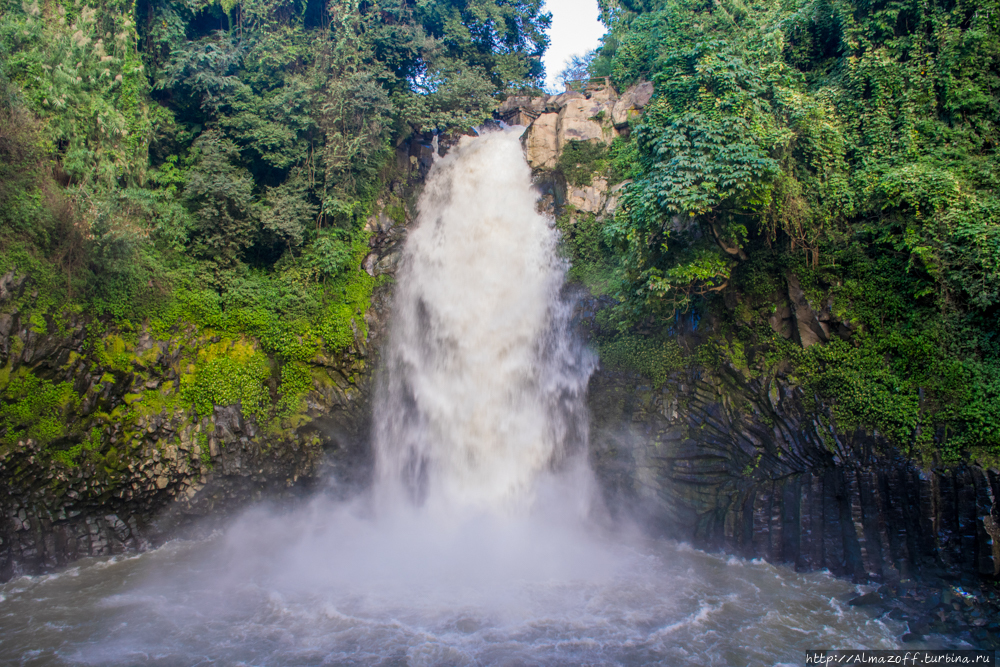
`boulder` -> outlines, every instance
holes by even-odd
[[[613,132],[606,132],[602,122],[609,110],[609,104],[583,98],[569,100],[560,112],[558,118],[557,151],[561,152],[566,144],[572,140],[610,143],[614,136]]]
[[[567,199],[567,203],[582,212],[597,214],[604,209],[607,197],[608,185],[606,179],[595,178],[591,185],[580,188],[572,186],[568,186]]]
[[[548,97],[546,105],[548,111],[559,111],[568,103],[573,100],[585,100],[586,96],[582,93],[574,91],[567,91],[567,92]]]
[[[642,110],[649,102],[654,92],[654,88],[652,82],[644,81],[630,87],[625,92],[615,103],[612,112],[613,123],[617,127],[625,126],[632,117],[640,115]]]

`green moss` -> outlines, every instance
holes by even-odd
[[[59,450],[51,452],[52,459],[68,467],[77,467],[80,463],[80,458],[85,454],[89,454],[94,459],[100,458],[103,463],[107,457],[100,457],[99,453],[102,447],[102,434],[100,429],[95,427],[83,441],[65,450]],[[115,452],[115,464],[118,465],[117,451],[113,447],[110,451]]]
[[[30,438],[42,444],[46,444],[64,435],[69,414],[79,404],[79,398],[69,382],[55,383],[38,378],[29,371],[23,371],[15,374],[4,390],[0,407],[0,430],[4,435],[0,437],[0,442],[9,445]]]
[[[208,469],[212,469],[211,455],[209,443],[209,435],[205,431],[197,434],[196,439],[199,449],[199,454],[202,464]]]
[[[9,383],[11,375],[12,369],[12,360],[13,359],[9,358],[7,364],[2,368],[0,368],[0,391],[3,391]]]
[[[751,477],[754,473],[759,467],[763,454],[759,452],[752,463],[748,463],[744,468],[742,472],[744,477]]]
[[[600,344],[599,355],[602,361],[611,366],[635,371],[651,380],[654,386],[659,387],[667,381],[671,373],[684,367],[687,361],[679,345],[674,340],[660,341],[627,334],[623,334]]]
[[[278,391],[279,397],[277,408],[278,416],[284,418],[290,417],[301,410],[304,404],[305,395],[313,388],[312,377],[308,367],[303,363],[293,362],[284,365],[281,370],[281,383]]]
[[[270,368],[267,357],[260,353],[256,353],[244,361],[237,357],[217,357],[199,367],[192,379],[182,387],[184,399],[192,405],[199,415],[206,416],[212,413],[214,405],[226,406],[240,404],[243,414],[255,417],[261,424],[267,421],[270,398],[264,382],[270,375]]]
[[[20,356],[24,349],[24,341],[16,334],[12,334],[10,338],[10,356],[15,357]]]
[[[60,368],[63,370],[68,370],[72,368],[80,360],[81,356],[76,351],[71,351],[68,356],[67,362]]]
[[[133,355],[129,353],[129,345],[120,334],[112,333],[93,340],[91,345],[94,359],[104,368],[114,371],[127,372],[132,370]]]
[[[29,319],[29,329],[35,333],[43,335],[47,333],[48,325],[43,315],[37,311],[30,314]]]

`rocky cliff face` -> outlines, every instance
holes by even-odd
[[[52,385],[72,387],[80,404],[58,416],[75,422],[97,423],[90,438],[74,447],[91,449],[77,462],[67,463],[59,441],[42,446],[30,438],[0,449],[0,581],[19,573],[41,572],[85,556],[107,555],[138,549],[170,537],[200,517],[224,515],[262,497],[281,499],[301,493],[330,469],[346,483],[363,473],[366,451],[371,352],[370,341],[359,340],[336,358],[316,357],[310,368],[313,384],[301,413],[291,423],[265,428],[243,415],[238,405],[216,406],[210,415],[201,415],[171,399],[180,391],[179,374],[199,348],[213,344],[213,335],[189,327],[158,336],[144,328],[134,344],[124,343],[121,358],[111,366],[92,353],[87,339],[96,323],[79,316],[72,319],[67,331],[33,329],[29,314],[17,311],[6,316],[0,359],[9,375],[27,369]],[[2,282],[14,291],[31,285],[25,277],[8,274]],[[372,330],[377,333],[385,308],[372,308]]]
[[[183,321],[166,332],[144,323],[138,331],[122,331],[112,324],[69,313],[59,323],[38,316],[33,300],[38,297],[29,275],[12,272],[0,278],[0,391],[27,375],[54,397],[38,414],[54,422],[44,445],[27,436],[10,442],[10,432],[0,432],[0,579],[46,571],[86,556],[108,555],[143,549],[190,530],[210,529],[217,521],[257,500],[288,501],[331,482],[340,490],[366,485],[371,466],[368,439],[371,391],[379,341],[386,331],[392,288],[387,283],[376,288],[366,315],[367,334],[355,332],[354,342],[335,355],[318,354],[308,363],[309,385],[300,408],[293,415],[264,424],[244,414],[240,405],[215,405],[210,414],[199,414],[189,402],[180,400],[182,377],[203,354],[235,355],[261,352],[259,342],[247,337],[233,339]],[[372,247],[362,266],[371,276],[392,275],[398,263],[408,216],[404,203],[413,201],[433,159],[429,138],[419,137],[398,147],[398,177],[386,194],[396,206],[385,206],[368,221]],[[264,382],[272,400],[277,389],[274,379]],[[16,411],[20,403],[7,402],[7,411]]]
[[[622,184],[610,186],[606,179],[596,176],[589,185],[577,186],[561,181],[557,183],[547,178],[558,166],[559,157],[570,142],[576,141],[608,145],[617,137],[628,133],[628,121],[639,116],[652,97],[653,89],[651,82],[641,82],[620,95],[607,83],[593,87],[584,92],[569,92],[549,96],[508,98],[500,108],[498,114],[507,124],[528,126],[522,140],[529,164],[539,177],[539,184],[549,197],[551,207],[566,208],[573,213],[593,214],[600,216],[612,214],[617,202],[616,194]]]
[[[591,407],[594,418],[592,459],[614,502],[638,510],[663,533],[696,544],[809,570],[825,568],[858,581],[893,582],[918,576],[970,581],[974,574],[990,580],[1000,575],[1000,474],[969,465],[950,470],[922,470],[876,435],[862,432],[837,432],[828,413],[805,410],[800,389],[783,376],[747,381],[738,371],[707,372],[703,370],[681,373],[656,390],[634,375],[602,369],[591,384]]]
[[[926,471],[894,449],[879,434],[840,429],[826,406],[806,408],[815,404],[780,366],[770,376],[731,366],[715,369],[694,365],[659,386],[632,372],[602,366],[591,381],[592,461],[613,506],[637,511],[662,533],[709,548],[718,548],[807,570],[824,568],[859,581],[892,582],[918,575],[966,581],[996,580],[1000,575],[1000,472],[973,466]],[[609,88],[538,98],[510,98],[500,111],[506,120],[529,125],[523,139],[527,156],[555,214],[613,216],[620,185],[595,177],[586,189],[569,186],[554,173],[568,141],[608,142],[628,131],[627,124],[651,100],[652,85],[644,82],[619,95]],[[782,337],[803,348],[854,335],[854,324],[837,319],[829,302],[811,303],[794,274],[787,274],[784,289],[772,295],[771,328]],[[720,334],[711,319],[677,334],[682,346],[690,350]],[[582,327],[591,328],[601,303],[591,298],[580,309]]]

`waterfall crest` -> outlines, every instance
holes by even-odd
[[[594,366],[593,356],[574,341],[568,330],[571,305],[559,297],[567,266],[557,253],[558,234],[548,219],[536,210],[537,197],[516,131],[493,131],[478,137],[465,137],[447,156],[435,163],[418,206],[418,220],[408,239],[398,280],[393,323],[375,409],[376,494],[386,503],[404,500],[437,508],[467,508],[505,513],[524,511],[531,505],[539,476],[568,461],[570,453],[586,442],[585,387]]]

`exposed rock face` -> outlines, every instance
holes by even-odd
[[[511,97],[500,107],[499,114],[507,123],[528,125],[522,140],[529,165],[539,174],[539,183],[543,190],[552,190],[545,174],[557,169],[559,157],[570,141],[583,141],[608,145],[617,137],[628,130],[628,120],[639,116],[653,94],[652,83],[643,82],[628,89],[620,98],[610,84],[595,87],[585,93],[571,92],[545,97]],[[562,186],[566,192],[552,198],[559,208],[568,205],[570,211],[601,216],[613,215],[623,183],[610,188],[606,179],[596,177],[588,186]]]
[[[103,448],[100,463],[87,458],[71,467],[52,456],[54,444],[44,447],[31,440],[0,448],[0,581],[20,573],[41,572],[82,557],[120,553],[160,542],[203,516],[220,517],[262,497],[278,499],[299,495],[322,475],[331,473],[348,483],[363,481],[367,464],[368,394],[371,347],[361,340],[336,358],[318,357],[312,364],[314,386],[308,397],[305,412],[277,432],[265,433],[254,421],[245,419],[237,406],[216,406],[212,414],[200,417],[191,408],[143,406],[142,390],[165,395],[178,392],[177,371],[181,345],[198,345],[198,338],[186,342],[184,330],[167,339],[158,339],[146,332],[140,334],[136,357],[144,366],[127,372],[105,367],[88,357],[84,343],[90,322],[80,318],[73,321],[70,335],[32,332],[29,321],[16,312],[11,330],[2,345],[12,352],[0,361],[15,372],[25,367],[53,382],[73,382],[82,398],[78,411],[83,415],[129,408],[140,416],[114,423],[99,435]],[[385,306],[373,313],[372,330],[378,332]]]
[[[747,381],[733,368],[699,375],[679,374],[655,392],[638,376],[602,369],[591,379],[590,396],[592,415],[592,462],[613,504],[637,510],[664,535],[806,570],[825,568],[858,581],[890,582],[918,575],[968,581],[970,575],[993,579],[999,576],[1000,472],[967,465],[953,470],[922,471],[875,434],[839,432],[827,409],[813,414],[804,408],[800,389],[783,376]]]
[[[791,303],[791,310],[794,316],[795,324],[795,330],[798,336],[798,341],[804,349],[814,344],[829,341],[829,326],[824,322],[820,320],[819,316],[808,301],[801,287],[797,276],[790,273],[786,277],[788,288],[788,293]]]
[[[558,131],[559,113],[546,113],[539,116],[529,127],[524,136],[526,153],[529,162],[535,169],[556,169],[559,154]]]
[[[616,128],[626,126],[630,120],[641,116],[641,111],[651,100],[654,90],[652,82],[642,82],[628,89],[615,103],[612,110],[612,119]]]
[[[608,207],[608,185],[606,180],[602,178],[594,178],[591,185],[580,188],[569,185],[566,202],[579,211],[587,213],[599,214],[604,212],[607,207],[613,212],[613,207]]]
[[[557,147],[560,153],[569,141],[586,141],[600,143],[610,143],[615,135],[613,129],[606,127],[605,116],[610,110],[611,102],[584,98],[583,95],[566,100],[558,115]]]
[[[607,83],[582,93],[573,91],[546,97],[508,97],[497,113],[507,124],[528,126],[524,137],[527,159],[533,169],[554,169],[559,155],[569,141],[587,141],[610,144],[616,136],[627,130],[627,119],[638,116],[650,100],[653,90],[651,82],[643,82],[627,90],[620,99],[614,89]],[[625,118],[622,122],[614,121],[616,109],[619,117]]]
[[[369,441],[370,398],[378,344],[386,332],[392,289],[387,285],[375,289],[366,318],[368,336],[355,332],[355,342],[336,356],[318,355],[308,363],[312,384],[302,407],[291,419],[265,430],[236,406],[216,406],[210,415],[200,415],[176,400],[182,373],[196,351],[219,340],[185,323],[166,334],[142,329],[127,350],[128,362],[112,362],[93,351],[95,321],[74,315],[58,326],[33,316],[23,297],[32,288],[29,277],[10,272],[0,278],[0,390],[19,372],[27,371],[51,383],[69,382],[80,401],[74,413],[81,419],[99,413],[130,412],[100,432],[101,460],[85,457],[72,467],[52,455],[69,444],[54,442],[43,447],[30,439],[0,448],[0,582],[20,574],[44,572],[86,556],[108,555],[144,549],[190,529],[210,528],[232,513],[262,498],[278,502],[304,496],[322,480],[336,480],[344,490],[367,484],[371,469]],[[373,275],[394,273],[405,234],[406,211],[398,205],[394,212],[385,207],[368,222],[372,249],[363,266]],[[420,137],[399,147],[400,171],[407,179],[392,185],[398,199],[412,199],[433,161],[433,147]]]

